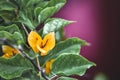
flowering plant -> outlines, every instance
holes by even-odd
[[[96,66],[94,65],[96,64],[84,58],[83,56],[79,55],[81,47],[87,45],[88,43],[84,40],[77,38],[70,38],[66,39],[64,33],[64,27],[69,24],[73,23],[73,21],[71,21],[59,18],[52,18],[51,16],[55,14],[57,12],[65,5],[66,1],[67,0],[0,0],[0,80],[74,80],[76,79],[69,76],[73,75],[77,75],[81,76],[85,74],[86,70],[92,66]]]

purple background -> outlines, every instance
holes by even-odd
[[[119,80],[118,77],[120,71],[119,70],[120,67],[119,66],[118,58],[119,54],[118,45],[120,31],[118,31],[118,23],[119,25],[118,18],[119,13],[118,10],[119,10],[118,5],[119,5],[117,1],[118,0],[67,0],[67,4],[54,16],[70,20],[76,21],[75,23],[71,24],[65,28],[66,36],[67,37],[78,37],[85,40],[91,44],[91,46],[85,47],[82,48],[81,55],[96,63],[98,67],[94,67],[88,70],[84,77],[79,77],[79,79],[84,80],[93,80],[94,75],[99,72],[102,72],[107,75],[110,79],[111,80]]]

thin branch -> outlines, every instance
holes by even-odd
[[[55,80],[60,77],[56,75],[52,77],[51,76],[50,80]]]
[[[42,77],[46,80],[50,80],[46,75],[42,68],[37,66],[31,58],[25,54],[23,50],[19,49],[21,55],[30,61],[37,70],[41,73]]]
[[[38,56],[36,57],[37,65],[40,69],[40,64]],[[39,72],[39,76],[41,77],[41,72]]]
[[[28,36],[29,33],[28,32],[26,28],[23,23],[21,23],[22,27],[24,30],[27,36]],[[29,47],[26,43],[25,45],[29,50]]]
[[[53,76],[49,79],[51,80],[55,80],[61,76],[59,76],[57,75],[52,72],[51,72]]]
[[[22,22],[21,24],[27,36],[29,34],[26,28]]]

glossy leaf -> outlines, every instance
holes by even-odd
[[[57,80],[76,80],[78,79],[67,77],[61,77],[57,78]]]
[[[27,7],[31,7],[32,4],[32,7],[35,2],[35,0],[24,0],[22,1],[26,1],[25,6],[25,7],[29,8]]]
[[[30,30],[34,30],[35,28],[33,24],[29,18],[21,11],[19,14],[19,17],[18,22],[20,22],[26,25]]]
[[[75,54],[79,55],[81,46],[83,43],[87,43],[86,42],[81,40],[78,38],[70,38],[64,41],[62,41],[56,45],[54,49],[48,54],[52,56],[50,57],[55,57],[62,54],[62,53]]]
[[[14,40],[18,45],[21,44],[25,43],[24,39],[21,33],[17,32],[14,32],[13,36]]]
[[[15,32],[12,34],[6,31],[0,31],[0,38],[5,38],[10,41],[12,42],[10,43],[23,44],[24,42],[24,40],[22,34],[19,32]]]
[[[21,44],[24,43],[23,35],[21,34],[19,29],[17,25],[15,24],[13,24],[9,26],[0,26],[0,32],[1,30],[4,31],[2,30],[9,32],[8,34],[10,34],[11,32],[12,37],[11,37],[13,41],[17,43],[17,44]],[[4,35],[3,38],[5,37]]]
[[[5,23],[9,23],[12,22],[15,17],[15,14],[11,11],[0,11],[0,16],[4,19]]]
[[[20,76],[22,77],[15,78],[11,80],[41,80],[39,75],[36,74],[39,74],[31,70],[28,71],[26,71]]]
[[[12,11],[16,9],[16,6],[10,2],[6,0],[2,1],[0,1],[0,11],[3,10],[5,10]]]
[[[50,32],[55,32],[67,25],[73,22],[71,21],[66,20],[59,18],[51,18],[47,19],[47,21],[45,23],[45,25],[43,29],[43,34],[46,34]]]
[[[47,5],[43,7],[45,9],[39,11],[39,14],[38,19],[39,23],[41,23],[47,19],[48,18],[54,15],[59,9],[63,7],[66,2],[66,0],[51,0],[45,4],[44,2],[44,5]],[[38,13],[38,12],[37,11],[37,13]],[[42,8],[42,7],[41,7],[41,8]]]
[[[13,24],[9,26],[0,26],[0,31],[3,30],[11,33],[11,34],[15,32],[20,32],[20,31],[17,25],[15,24]]]
[[[65,76],[76,75],[74,74],[82,76],[85,74],[86,70],[92,66],[96,66],[95,65],[94,63],[89,61],[83,57],[79,55],[73,54],[69,54],[65,53],[67,54],[62,55],[56,59],[53,63],[52,68],[52,72],[57,74],[60,75],[67,75]]]
[[[37,18],[39,14],[42,10],[44,8],[38,7],[34,9],[34,14],[36,17]]]
[[[15,57],[8,59],[2,58],[1,56],[0,61],[0,76],[5,79],[10,79],[14,78],[19,77],[23,74],[22,73],[28,70],[33,69],[33,66],[30,62],[19,55],[16,55]]]
[[[38,22],[41,23],[47,19],[48,18],[52,16],[55,12],[55,7],[48,7],[44,9],[39,13],[38,20]]]
[[[50,51],[48,55],[44,57],[40,57],[41,64],[42,66],[45,62],[54,58],[56,58],[60,55],[68,53],[66,54],[74,54],[79,55],[81,47],[81,45],[85,44],[87,43],[83,40],[78,39],[80,38],[71,38],[69,39],[68,39],[64,41],[62,41],[57,44],[56,45],[54,49]]]
[[[58,32],[57,30],[55,34],[56,42],[57,43],[61,41],[65,40],[65,35],[64,28],[59,29]]]
[[[12,41],[13,40],[12,35],[12,34],[6,31],[0,31],[0,38],[5,38]]]
[[[50,1],[47,6],[49,7],[54,6],[57,8],[55,9],[57,13],[57,11],[58,11],[65,5],[66,1],[67,0],[50,0]]]

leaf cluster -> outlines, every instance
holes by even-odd
[[[69,76],[73,75],[77,75],[81,76],[85,74],[86,70],[92,66],[95,66],[95,63],[92,62],[83,57],[84,56],[79,55],[81,47],[87,45],[87,41],[77,38],[72,38],[66,39],[65,36],[64,31],[64,27],[74,22],[60,18],[52,18],[53,15],[57,12],[65,5],[66,1],[67,0],[0,0],[0,55],[4,55],[4,53],[2,53],[1,46],[3,45],[7,45],[14,46],[17,48],[21,48],[26,54],[27,55],[32,58],[35,63],[36,63],[36,56],[38,56],[40,64],[43,70],[45,67],[46,62],[52,59],[54,59],[55,60],[52,65],[51,73],[47,76],[53,79],[56,78],[59,80],[76,80],[76,79],[68,77]],[[44,78],[43,77],[39,75],[34,66],[30,61],[24,58],[19,54],[9,59],[6,59],[2,57],[0,57],[0,80],[44,80]],[[49,51],[48,55],[44,56],[36,55],[29,46],[27,41],[28,33],[33,30],[37,31],[42,37],[51,32],[55,32],[56,44],[54,48],[50,51]]]

